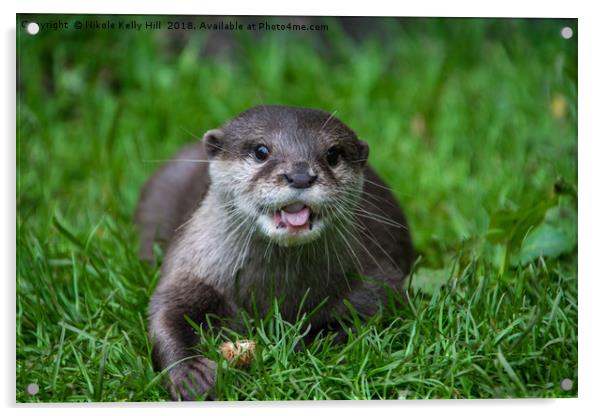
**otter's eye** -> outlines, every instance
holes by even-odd
[[[336,146],[332,146],[334,147],[329,148],[326,154],[326,159],[328,163],[330,166],[334,166],[338,163],[341,152],[340,148]]]
[[[265,161],[268,157],[270,153],[268,147],[262,144],[263,145],[259,145],[255,148],[254,153],[255,158],[259,161]]]

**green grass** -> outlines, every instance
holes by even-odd
[[[17,402],[56,401],[156,401],[170,398],[152,368],[146,332],[146,307],[159,275],[158,266],[140,263],[132,214],[140,187],[158,165],[147,161],[168,158],[176,149],[247,108],[262,103],[318,107],[333,112],[371,144],[370,164],[385,178],[406,210],[420,258],[408,287],[410,303],[390,305],[367,324],[350,321],[350,341],[336,346],[327,334],[297,353],[301,324],[280,321],[277,310],[260,319],[249,319],[248,334],[222,333],[230,339],[253,338],[259,343],[256,361],[247,370],[230,369],[218,354],[219,335],[203,332],[202,352],[220,363],[217,398],[248,400],[548,397],[577,396],[577,293],[576,198],[577,176],[576,39],[562,40],[558,31],[569,23],[577,33],[576,21],[418,19],[401,23],[383,18],[383,33],[352,42],[332,19],[322,41],[315,34],[279,33],[256,38],[244,33],[235,35],[237,47],[231,55],[199,56],[208,38],[199,31],[179,46],[163,32],[43,32],[33,38],[18,31],[17,246]],[[576,387],[566,392],[558,386],[563,378],[572,378]],[[37,383],[41,391],[32,397],[25,392],[28,383]]]

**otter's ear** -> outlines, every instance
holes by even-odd
[[[203,137],[203,143],[204,141],[206,151],[209,158],[213,158],[218,154],[223,151],[223,140],[225,135],[222,130],[218,129],[213,129],[206,132]]]
[[[369,154],[369,145],[365,141],[359,140],[358,141],[358,158],[357,162],[362,166],[364,166],[367,162]]]

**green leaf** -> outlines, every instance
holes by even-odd
[[[502,275],[510,263],[516,266],[516,257],[520,252],[523,243],[525,239],[533,229],[537,227],[543,222],[548,211],[557,204],[559,198],[553,197],[542,200],[530,206],[524,207],[516,211],[504,210],[498,211],[492,216],[490,227],[487,234],[487,238],[490,242],[497,243],[505,243],[504,259],[500,263],[499,271]]]
[[[541,256],[548,257],[557,257],[561,254],[571,251],[574,244],[562,231],[547,224],[544,224],[526,238],[520,253],[519,259],[522,264],[527,263]]]
[[[546,217],[544,222],[527,235],[522,244],[521,249],[514,263],[518,263],[525,264],[538,258],[541,256],[555,258],[563,254],[570,252],[577,246],[576,213],[572,209],[564,207],[553,207],[546,213]]]

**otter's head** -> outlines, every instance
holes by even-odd
[[[219,129],[207,132],[203,137],[210,162],[211,191],[218,194],[224,210],[236,216],[239,222],[247,224],[278,245],[286,246],[302,244],[314,240],[322,235],[327,228],[351,222],[351,214],[359,198],[363,185],[363,173],[368,155],[368,144],[358,139],[353,131],[332,115],[319,110],[278,106],[261,106],[247,110]]]

